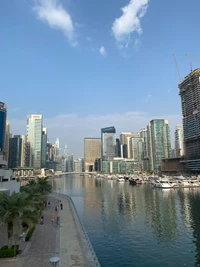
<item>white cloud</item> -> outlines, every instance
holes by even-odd
[[[36,12],[39,19],[48,23],[50,27],[61,30],[65,35],[68,38],[69,42],[73,45],[77,43],[74,40],[74,28],[72,20],[70,15],[67,10],[64,9],[59,0],[36,0],[36,5],[35,3],[34,11]]]
[[[140,22],[141,18],[146,14],[147,9],[149,0],[130,0],[129,4],[123,7],[122,10],[123,14],[118,18],[116,18],[112,26],[112,31],[115,38],[119,43],[124,42],[125,42],[127,47],[127,42],[129,42],[130,34],[134,32],[136,32],[139,34],[143,33],[142,32],[142,28]]]
[[[172,147],[174,147],[174,130],[176,124],[181,124],[182,119],[181,115],[171,114],[173,115],[162,114],[159,116],[154,116],[148,113],[137,111],[131,111],[133,112],[117,113],[110,114],[104,115],[98,115],[80,116],[76,114],[64,114],[53,117],[46,119],[44,116],[44,124],[48,129],[48,135],[50,142],[54,143],[57,137],[60,139],[61,146],[63,147],[66,142],[70,152],[74,154],[75,157],[84,156],[84,137],[101,137],[101,128],[109,126],[115,126],[117,133],[117,137],[122,132],[138,132],[142,128],[146,127],[148,123],[151,119],[161,118],[168,119],[171,130],[172,142]],[[25,134],[26,128],[26,117],[22,120],[10,119],[11,129],[12,134]]]
[[[102,56],[106,56],[107,54],[107,53],[104,46],[101,46],[99,50],[99,51]]]

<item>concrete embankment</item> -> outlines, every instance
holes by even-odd
[[[69,266],[75,266],[96,267],[100,267],[100,265],[92,246],[83,226],[79,218],[73,203],[70,197],[60,194],[60,199],[63,205],[63,210],[60,210],[60,217],[61,221],[60,226],[60,243],[59,241],[60,249],[59,247],[60,255],[60,267]],[[59,195],[55,193],[52,195],[58,198]]]

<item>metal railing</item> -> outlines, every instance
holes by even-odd
[[[69,202],[71,211],[77,227],[79,231],[80,236],[82,240],[85,245],[84,249],[89,251],[85,251],[88,252],[87,255],[88,256],[87,259],[88,260],[90,265],[87,267],[101,267],[95,252],[89,238],[85,229],[80,219],[77,211],[72,199],[68,196],[63,194],[53,192],[59,197],[62,197],[68,200]]]

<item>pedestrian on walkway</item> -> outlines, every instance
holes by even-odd
[[[43,224],[44,222],[44,218],[42,214],[40,221],[40,224]]]
[[[57,225],[61,224],[60,223],[60,217],[58,215],[56,219]]]
[[[53,224],[54,222],[55,216],[52,214],[51,218],[52,222]]]
[[[57,205],[56,204],[55,209],[56,213],[58,209]]]
[[[63,210],[63,204],[61,202],[60,205],[61,210]]]

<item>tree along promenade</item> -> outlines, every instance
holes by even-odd
[[[79,219],[75,208],[71,199],[64,195],[56,193],[52,193],[47,197],[50,204],[43,212],[44,219],[43,224],[38,223],[32,236],[30,241],[26,242],[21,240],[20,244],[21,254],[14,258],[0,259],[0,266],[3,267],[49,267],[53,265],[49,261],[50,258],[55,256],[60,258],[59,267],[71,266],[92,267],[99,267],[100,265],[95,253],[92,247],[85,231]],[[2,245],[2,240],[7,237],[5,232],[0,231],[0,244]],[[55,207],[59,204],[59,208],[56,212]],[[52,215],[54,215],[55,219],[52,223]],[[62,204],[62,211],[61,208],[61,202]]]

